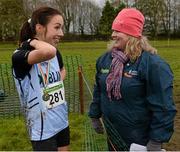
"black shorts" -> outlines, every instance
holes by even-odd
[[[58,147],[68,146],[70,143],[70,136],[69,125],[68,127],[59,132],[59,133],[48,139],[39,141],[31,141],[33,149],[33,151],[57,151],[58,149]]]

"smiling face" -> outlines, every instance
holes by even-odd
[[[59,42],[64,35],[63,31],[63,27],[64,23],[63,19],[61,15],[55,15],[53,16],[52,16],[49,20],[48,24],[45,26],[39,25],[40,27],[37,33],[37,37],[38,39],[46,42],[49,43],[55,47],[57,47]]]
[[[114,42],[114,43],[113,47],[116,48],[120,49],[125,50],[127,42],[129,38],[129,36],[128,35],[117,31],[113,31],[112,35],[111,36]]]
[[[64,36],[63,29],[64,22],[62,16],[58,15],[56,15],[51,18],[49,23],[47,24],[45,37],[45,41],[56,47],[57,47],[58,44],[61,38]]]

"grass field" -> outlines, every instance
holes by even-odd
[[[0,129],[0,151],[32,151],[31,144],[27,134],[27,132],[25,128],[25,124],[23,118],[19,118],[11,119],[13,118],[9,119],[0,119],[0,124],[1,122]],[[77,151],[82,149],[82,145],[84,141],[84,133],[85,135],[84,129],[84,125],[77,125],[80,124],[84,124],[87,118],[86,116],[80,115],[76,113],[72,113],[69,115],[70,123],[71,141],[71,145],[70,150]]]
[[[70,55],[81,55],[83,60],[83,68],[88,80],[92,84],[94,77],[94,71],[96,59],[103,53],[106,51],[107,42],[101,41],[97,41],[93,42],[70,42],[62,43],[59,47],[60,51],[62,52],[63,56]],[[0,150],[31,150],[30,144],[27,138],[26,132],[24,128],[23,121],[14,119],[16,120],[3,120],[3,125],[1,122],[0,129]],[[166,40],[162,41],[151,41],[151,44],[158,49],[158,54],[169,63],[173,71],[174,75],[174,98],[177,109],[177,111],[180,107],[180,50],[180,40],[169,41]],[[70,115],[70,125],[72,129],[71,141],[71,150],[82,150],[83,136],[84,136],[83,132],[79,129],[84,127],[85,117],[77,115]],[[175,131],[169,143],[164,145],[166,149],[171,151],[176,150],[180,150],[180,114],[177,112],[175,123]],[[0,46],[0,63],[11,63],[11,55],[13,51],[17,47],[16,44],[12,44],[2,43]],[[25,144],[25,147],[21,146]],[[13,127],[11,127],[12,125],[13,123]]]

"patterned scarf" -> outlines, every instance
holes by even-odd
[[[112,57],[111,70],[109,74],[106,79],[106,90],[108,94],[108,96],[110,99],[111,101],[112,97],[113,97],[117,99],[117,100],[121,98],[120,88],[121,84],[122,74],[124,66],[124,62],[125,64],[128,60],[127,56],[120,50],[116,49],[113,49],[112,52]]]

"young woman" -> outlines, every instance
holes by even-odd
[[[64,88],[63,81],[65,77],[65,69],[63,64],[62,57],[57,48],[59,42],[63,36],[63,27],[64,23],[63,18],[60,12],[55,9],[48,7],[40,8],[33,12],[31,19],[24,23],[20,33],[20,47],[16,50],[12,56],[12,62],[13,72],[15,79],[16,86],[18,91],[21,103],[26,119],[27,126],[29,133],[32,145],[34,151],[67,151],[70,139],[69,134],[68,114],[67,105],[64,94]]]
[[[173,128],[174,119],[176,112],[172,94],[173,90],[173,74],[168,64],[156,54],[156,50],[149,44],[147,40],[142,34],[144,22],[144,17],[141,12],[133,8],[126,8],[121,11],[115,19],[112,25],[112,38],[114,42],[111,49],[97,60],[96,69],[97,69],[96,78],[96,83],[94,89],[94,94],[93,101],[90,106],[89,116],[92,120],[92,124],[97,133],[103,133],[103,128],[99,118],[102,118],[105,126],[108,138],[109,150],[118,151],[129,150],[130,146],[136,144],[146,146],[148,151],[160,151],[161,149],[162,143],[169,141],[173,132],[174,126]]]

